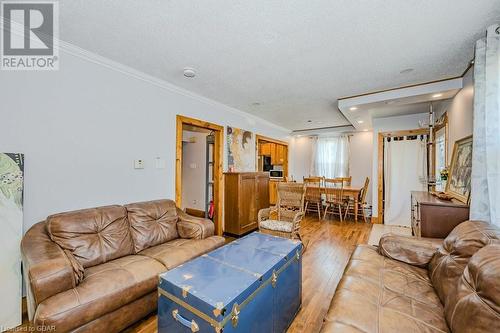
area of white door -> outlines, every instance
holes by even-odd
[[[401,140],[395,140],[395,138],[385,139],[384,148],[384,221],[385,225],[398,225],[407,227],[411,227],[411,191],[423,191],[427,189],[426,180],[426,170],[427,166],[426,155],[426,140],[421,140],[420,137],[412,140],[405,137]]]

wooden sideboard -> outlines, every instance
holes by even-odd
[[[411,191],[411,224],[413,234],[418,237],[445,238],[453,229],[458,224],[469,219],[469,206],[454,199],[450,201],[440,199],[425,191]]]
[[[265,172],[244,172],[240,173],[225,173],[224,198],[224,216],[225,232],[230,234],[239,236],[254,230],[258,228],[257,216],[260,209],[269,208],[269,173]]]

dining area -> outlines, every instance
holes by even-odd
[[[302,182],[285,179],[277,184],[276,193],[277,200],[275,205],[268,208],[261,209],[258,213],[258,226],[260,232],[293,239],[301,239],[300,230],[301,222],[307,214],[313,219],[321,223],[333,218],[342,223],[349,221],[354,224],[360,220],[364,223],[370,223],[369,206],[366,199],[370,181],[367,176],[362,186],[352,185],[352,176],[345,177],[329,178],[322,176],[303,177]]]

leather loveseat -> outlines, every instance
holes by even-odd
[[[44,221],[36,224],[27,231],[21,243],[23,266],[27,289],[28,311],[31,322],[37,330],[63,332],[117,332],[154,311],[157,306],[157,291],[158,275],[224,244],[224,238],[214,235],[214,227],[211,221],[190,216],[179,210],[171,200],[154,201],[94,208],[51,215]]]
[[[358,246],[354,252],[339,284],[321,329],[321,333],[338,332],[394,333],[405,332],[444,332],[465,333],[500,332],[500,230],[487,223],[475,221],[467,221],[457,225],[444,241],[432,239],[414,238],[390,235],[382,236],[378,248],[365,245]]]

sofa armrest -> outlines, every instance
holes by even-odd
[[[390,234],[387,234],[382,236],[379,242],[378,252],[383,256],[409,264],[415,266],[422,267],[426,267],[430,261],[437,249],[442,245],[443,241],[442,239],[427,238],[419,238],[406,236],[402,236]]]
[[[180,237],[188,239],[203,239],[214,235],[214,223],[208,219],[195,217],[187,214],[183,211],[177,207],[177,211],[179,219],[177,223],[177,229]]]
[[[73,288],[80,282],[83,277],[83,268],[75,258],[69,258],[68,255],[72,257],[72,253],[65,253],[61,247],[51,240],[46,231],[46,226],[45,222],[40,222],[32,226],[25,234],[21,242],[21,249],[24,275],[27,288],[28,300],[28,310],[31,317],[38,305],[44,300],[54,295]]]

